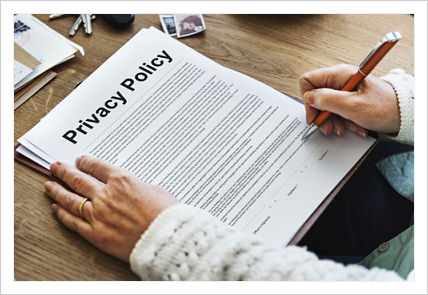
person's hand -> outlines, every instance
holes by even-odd
[[[356,91],[349,92],[340,90],[358,69],[357,67],[349,65],[338,65],[336,66],[319,69],[303,74],[299,79],[300,92],[303,96],[306,112],[306,119],[308,124],[312,122],[320,111],[326,110],[336,114],[332,116],[320,126],[321,131],[326,135],[334,133],[340,136],[344,133],[345,128],[364,137],[367,136],[367,130],[388,133],[395,133],[399,131],[400,125],[400,116],[397,98],[394,90],[390,84],[372,75],[368,75],[358,87]]]
[[[87,156],[81,156],[76,161],[77,169],[63,163],[57,162],[51,165],[51,172],[57,177],[65,182],[74,192],[68,190],[56,182],[46,182],[45,187],[48,195],[59,204],[53,204],[52,207],[58,218],[65,226],[79,234],[100,249],[128,263],[130,255],[136,243],[144,232],[159,213],[178,202],[173,196],[161,188],[144,182],[126,171],[100,160]],[[82,208],[83,218],[80,217],[79,208],[85,197],[89,199]]]

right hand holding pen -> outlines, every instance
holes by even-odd
[[[308,125],[314,120],[320,111],[328,110],[338,116],[332,116],[320,126],[321,131],[326,135],[330,135],[334,133],[338,135],[342,135],[345,128],[364,137],[367,136],[367,130],[388,133],[395,133],[399,131],[400,125],[400,115],[397,98],[394,90],[390,84],[372,75],[368,75],[366,79],[360,84],[356,90],[352,92],[336,90],[342,88],[350,78],[358,69],[358,67],[343,64],[341,65],[319,69],[303,74],[299,79],[300,90],[303,97],[306,111],[306,118]]]

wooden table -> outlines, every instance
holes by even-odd
[[[206,32],[179,40],[219,63],[253,77],[281,91],[300,97],[297,79],[303,73],[317,68],[343,63],[358,65],[384,34],[392,30],[402,32],[403,38],[374,71],[374,75],[382,75],[394,68],[402,68],[413,75],[413,17],[409,15],[205,15]],[[14,274],[16,280],[138,280],[137,276],[130,271],[129,265],[98,250],[78,235],[68,230],[57,221],[50,207],[51,201],[45,193],[43,185],[47,177],[15,161],[15,189],[14,210],[15,241],[14,250],[15,265]],[[15,111],[14,132],[15,141],[31,128],[57,104],[73,90],[76,84],[86,78],[143,27],[154,26],[161,29],[158,15],[137,15],[131,27],[121,31],[114,29],[100,16],[93,22],[93,34],[87,37],[81,28],[71,40],[84,47],[86,55],[76,57],[54,68],[58,76],[23,105]],[[48,15],[35,15],[41,20],[66,37],[75,17],[69,15],[49,22]]]

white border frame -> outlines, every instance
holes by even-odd
[[[191,1],[152,1],[148,2],[138,1],[110,1],[101,3],[96,1],[1,1],[1,164],[1,293],[63,294],[84,293],[119,294],[125,290],[128,294],[147,293],[171,293],[184,294],[213,293],[244,294],[313,293],[333,294],[352,293],[384,293],[388,294],[409,293],[427,294],[427,286],[427,128],[427,1],[419,1],[273,1],[255,2],[229,1],[225,2],[213,1],[203,3]],[[416,91],[415,138],[415,192],[417,205],[415,209],[415,251],[416,255],[415,264],[416,281],[400,283],[342,282],[246,282],[194,282],[190,283],[178,282],[16,282],[13,277],[14,273],[13,255],[14,221],[13,144],[13,99],[13,78],[11,74],[13,67],[13,36],[12,31],[13,13],[49,13],[58,12],[79,13],[83,11],[90,11],[94,13],[143,13],[160,14],[165,13],[165,7],[172,13],[202,13],[206,14],[223,13],[258,14],[262,13],[313,14],[353,14],[368,13],[415,14],[415,67]]]

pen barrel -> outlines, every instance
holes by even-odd
[[[342,91],[351,91],[355,90],[365,77],[362,72],[361,73],[360,70],[356,72],[345,85],[341,90]]]
[[[350,79],[340,91],[352,91],[356,89],[359,84],[363,81],[365,77],[371,73],[371,72],[382,59],[389,51],[398,41],[398,40],[391,42],[386,42],[381,45],[374,53],[359,69]],[[332,113],[328,111],[322,111],[316,118],[313,122],[316,126],[320,127],[330,116]]]
[[[357,71],[350,79],[341,90],[342,91],[351,91],[355,89],[361,82],[364,78],[364,75],[359,71]],[[313,122],[316,126],[320,127],[329,117],[332,113],[328,111],[322,111]]]
[[[320,127],[329,117],[332,113],[328,111],[324,111],[320,113],[313,122],[317,127]]]
[[[387,42],[381,45],[379,49],[375,52],[371,58],[366,61],[364,65],[360,68],[360,71],[366,75],[369,75],[371,72],[387,53],[391,50],[394,45],[398,43],[398,41],[399,40],[391,42]]]

